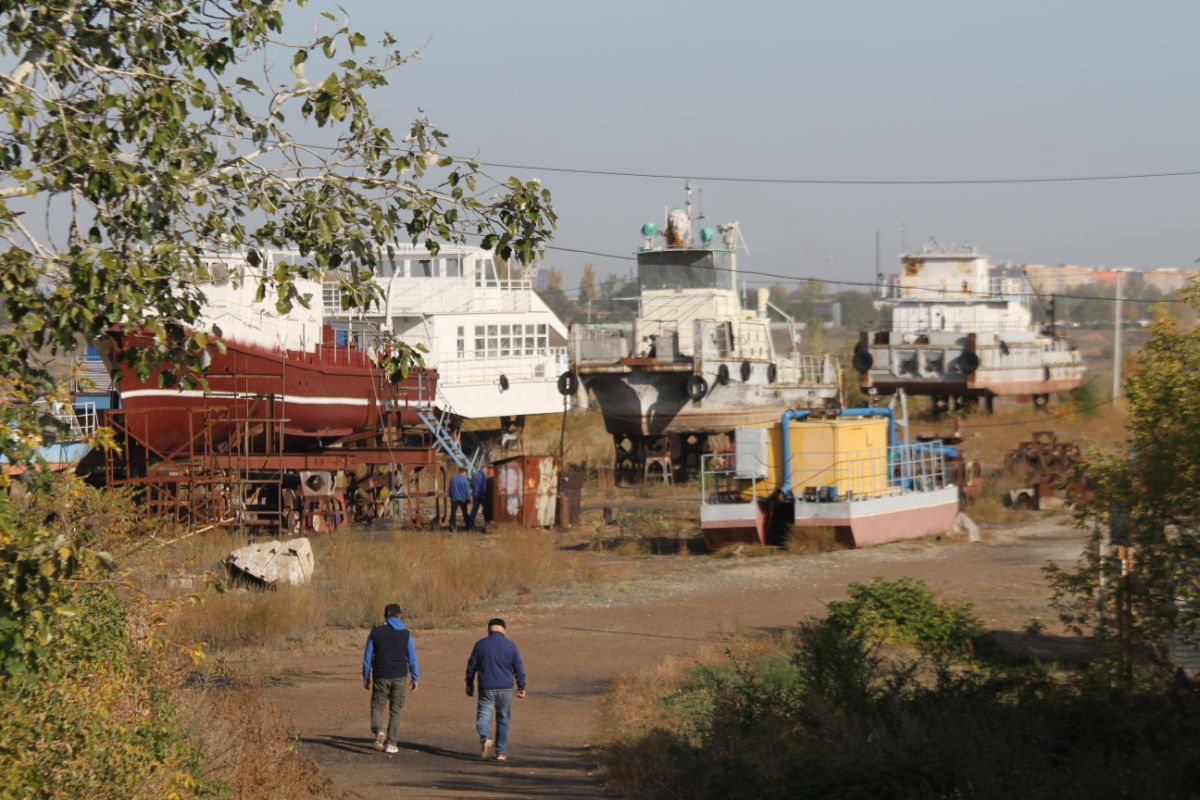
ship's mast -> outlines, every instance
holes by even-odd
[[[692,227],[690,223],[695,220],[702,219],[702,215],[698,217],[693,215],[693,195],[698,191],[697,187],[691,186],[690,180],[685,182],[684,190],[685,192],[685,209],[689,223],[688,230],[688,238],[684,245],[688,247],[692,247],[692,234],[691,236]]]

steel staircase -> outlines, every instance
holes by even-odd
[[[482,465],[487,458],[487,454],[481,446],[476,448],[474,453],[468,456],[442,420],[446,414],[440,414],[431,405],[418,409],[417,413],[419,418],[432,435],[438,447],[459,467],[473,473]]]

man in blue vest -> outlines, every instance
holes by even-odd
[[[514,678],[517,686],[516,698],[526,697],[526,678],[519,650],[506,636],[506,626],[503,619],[495,618],[488,621],[488,636],[476,642],[469,658],[466,671],[466,693],[469,698],[474,693],[476,676],[478,675],[479,690],[476,725],[481,744],[481,759],[488,760],[494,756],[497,761],[508,761],[507,746],[513,696]],[[493,713],[496,719],[496,737],[491,739],[490,730]]]
[[[393,602],[384,608],[385,623],[372,629],[366,644],[363,660],[363,674],[364,688],[371,691],[371,728],[375,736],[374,749],[391,754],[398,752],[399,717],[406,698],[406,691],[414,692],[418,689],[419,668],[414,644],[410,633],[400,618],[403,610]]]

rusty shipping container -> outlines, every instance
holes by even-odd
[[[493,463],[492,502],[493,514],[495,522],[511,522],[532,527],[549,527],[554,525],[556,508],[559,470],[558,458],[547,455],[526,455],[501,460]]]

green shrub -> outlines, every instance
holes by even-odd
[[[628,679],[614,690],[608,724],[612,739],[601,749],[601,761],[617,789],[635,798],[740,798],[766,800],[809,798],[960,798],[1046,800],[1063,798],[1196,797],[1200,770],[1200,694],[1164,688],[1123,695],[1072,676],[1057,676],[1036,667],[978,663],[965,659],[978,626],[969,607],[937,599],[919,582],[878,582],[852,587],[850,600],[832,606],[829,617],[803,625],[796,641],[780,640],[772,650],[748,658],[735,654],[688,669],[678,680],[655,669],[646,678],[672,687],[657,698],[657,716],[646,718],[647,692]],[[917,648],[916,658],[881,657],[885,642],[903,642]],[[926,652],[961,669],[923,670]],[[624,696],[632,706],[622,713]]]
[[[164,670],[169,670],[179,653],[162,650],[153,635],[153,608],[135,597],[123,602],[108,567],[112,558],[94,546],[111,532],[91,513],[98,504],[92,491],[68,482],[16,505],[8,495],[0,495],[0,703],[6,711],[0,718],[0,798],[181,798],[213,796],[222,787],[202,777],[200,756],[172,726],[173,709]]]
[[[869,638],[885,643],[901,643],[913,646],[923,653],[943,659],[968,657],[972,651],[974,641],[982,632],[982,627],[968,605],[940,599],[922,582],[906,578],[894,581],[877,578],[870,584],[851,583],[849,587],[849,600],[829,603],[829,621]]]

